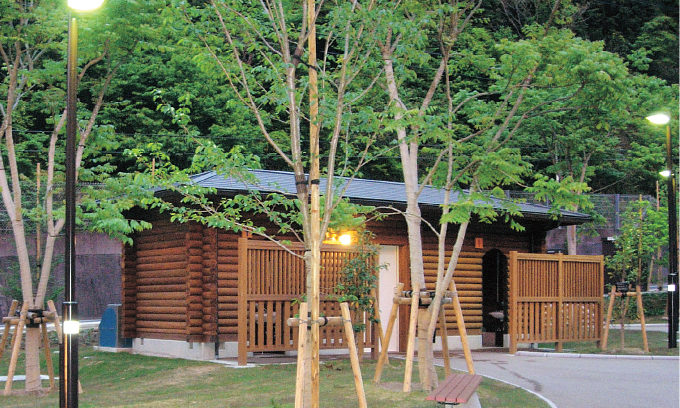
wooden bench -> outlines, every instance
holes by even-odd
[[[481,382],[482,378],[480,375],[462,374],[452,374],[443,381],[439,385],[431,394],[426,397],[426,400],[435,401],[442,404],[451,405],[466,403],[470,400],[472,396]]]

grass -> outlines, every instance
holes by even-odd
[[[649,349],[649,353],[644,353],[643,348],[642,332],[639,330],[624,330],[625,335],[624,348],[620,348],[620,329],[616,328],[609,331],[607,350],[600,350],[597,346],[595,342],[568,342],[563,344],[563,352],[587,354],[611,354],[644,355],[667,355],[678,356],[678,348],[668,349],[668,333],[660,332],[647,331]],[[554,344],[540,344],[539,349],[553,348]]]
[[[96,352],[89,348],[81,348],[79,373],[84,392],[79,398],[80,407],[188,407],[193,406],[208,407],[292,407],[294,403],[295,375],[296,365],[275,365],[238,369],[210,363],[175,359],[157,358],[123,353],[115,354]],[[403,378],[403,361],[391,359],[389,367],[385,368],[381,385],[372,384],[375,362],[367,360],[362,363],[362,372],[369,407],[407,407],[440,408],[438,404],[425,401],[426,392],[417,390],[407,395],[400,391]],[[352,370],[347,360],[337,360],[322,363],[320,371],[321,381],[321,407],[341,408],[357,406]],[[545,408],[547,404],[535,396],[517,388],[485,378],[478,390],[482,406],[503,408]],[[4,407],[53,407],[58,405],[58,394],[54,392],[46,396],[22,396],[0,397],[0,405]],[[6,375],[9,358],[5,356],[0,363],[0,375]],[[418,381],[418,370],[414,368],[414,382]],[[14,389],[21,389],[24,382],[17,382]],[[55,368],[59,357],[54,353]]]

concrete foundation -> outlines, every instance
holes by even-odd
[[[482,335],[468,335],[467,337],[469,346],[471,350],[478,349],[482,348]],[[462,350],[462,343],[459,336],[448,336],[448,344],[449,350]],[[437,336],[433,347],[435,351],[441,351],[442,347],[441,338]]]
[[[215,343],[208,343],[192,342],[173,340],[149,339],[134,338],[131,351],[138,354],[163,357],[188,359],[193,360],[213,360],[217,358],[236,358],[238,355],[238,343],[234,341],[219,343],[216,355]],[[470,349],[482,349],[482,335],[472,335],[467,337]],[[448,344],[450,350],[462,350],[462,345],[459,336],[448,336]],[[320,350],[320,354],[326,355],[347,354],[347,349],[330,349],[326,350]],[[434,350],[441,351],[441,339],[437,336],[434,346]],[[287,351],[284,355],[296,355],[296,351]],[[504,341],[507,346],[509,340],[506,334]],[[370,348],[365,348],[365,355],[370,353]],[[251,352],[248,356],[252,356]]]
[[[215,343],[205,343],[171,340],[149,339],[134,338],[132,348],[133,352],[139,354],[153,356],[175,358],[180,358],[192,360],[211,360],[215,359]]]

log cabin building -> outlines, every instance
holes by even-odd
[[[133,339],[133,348],[141,353],[199,359],[235,357],[239,354],[258,352],[284,352],[296,349],[296,332],[285,325],[286,320],[297,313],[296,301],[305,293],[305,273],[303,260],[293,254],[302,255],[303,247],[294,244],[286,251],[262,238],[211,228],[195,223],[172,223],[168,214],[138,212],[132,215],[150,221],[154,227],[133,235],[134,244],[124,248],[122,266],[122,315],[124,336]],[[483,333],[507,330],[491,313],[501,311],[507,315],[507,258],[510,251],[544,253],[546,232],[561,225],[580,224],[591,219],[587,215],[564,211],[555,220],[546,205],[518,204],[523,217],[517,220],[526,228],[519,233],[500,221],[489,224],[478,222],[470,223],[454,277],[461,302],[471,348],[483,347]],[[385,266],[380,272],[377,294],[381,321],[387,321],[391,307],[394,288],[400,281],[409,287],[409,255],[406,224],[401,214],[367,224],[380,248],[378,263]],[[254,170],[259,185],[251,185],[210,172],[195,176],[192,180],[202,186],[214,188],[218,196],[228,196],[249,191],[295,191],[295,180],[291,172]],[[369,205],[405,208],[405,196],[403,183],[358,179],[354,179],[344,195],[353,202]],[[350,249],[330,244],[322,247],[321,292],[328,294],[337,281],[338,273]],[[427,288],[433,290],[436,273],[437,239],[423,224],[423,251]],[[422,215],[433,225],[437,225],[444,192],[427,187],[420,196]],[[405,351],[409,309],[403,305],[389,346],[390,350]],[[331,328],[322,329],[322,349],[343,349],[342,333]],[[449,343],[452,347],[460,346],[453,310],[446,308]],[[368,323],[365,335],[358,340],[367,348],[376,345],[376,326]],[[328,315],[339,314],[336,302],[322,299],[322,311]],[[455,227],[449,233],[451,247],[455,238]]]

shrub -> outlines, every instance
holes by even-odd
[[[667,299],[667,292],[644,292],[642,295],[642,300],[645,316],[645,317],[658,316],[664,315],[666,311]],[[638,317],[637,303],[635,297],[631,297],[629,303],[626,318],[636,320]],[[613,316],[614,321],[620,319],[624,302],[618,300],[615,304]],[[605,309],[609,303],[609,293],[605,297]]]

